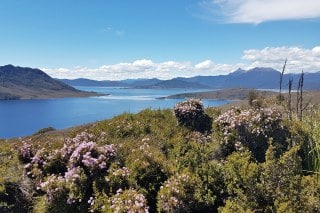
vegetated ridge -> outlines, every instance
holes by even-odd
[[[0,100],[15,99],[29,99],[52,98],[71,97],[75,97],[90,96],[97,95],[96,93],[86,92],[78,90],[60,81],[55,80],[45,73],[39,69],[28,68],[26,67],[21,67],[10,65],[0,66]]]
[[[320,121],[319,107],[309,105],[304,112],[303,117],[300,121],[293,109],[292,116],[288,117],[288,106],[268,97],[259,97],[251,92],[251,98],[258,97],[242,107],[233,107],[227,110],[219,108],[205,108],[200,101],[193,99],[178,103],[173,109],[161,110],[146,109],[137,114],[125,113],[108,120],[73,128],[62,132],[57,131],[43,130],[32,136],[20,139],[0,140],[0,212],[146,212],[219,212],[223,213],[238,212],[320,212],[320,206]]]
[[[200,99],[212,99],[223,100],[221,99],[228,100],[247,100],[248,97],[250,92],[254,90],[253,89],[241,88],[233,88],[229,89],[225,89],[212,91],[203,92],[185,93],[183,93],[177,94],[162,98],[175,99],[195,98]],[[267,91],[255,91],[258,93],[263,96],[279,94],[277,92]]]

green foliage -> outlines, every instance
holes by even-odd
[[[261,187],[259,181],[261,174],[261,170],[260,165],[254,162],[249,151],[245,150],[243,151],[234,153],[229,156],[224,164],[223,169],[224,179],[227,186],[227,193],[232,196],[234,202],[238,203],[238,205],[245,207],[248,209],[256,209],[260,206],[263,201],[263,195],[261,192]]]
[[[158,195],[158,202],[157,204],[159,212],[192,212],[199,211],[201,207],[197,201],[197,188],[198,190],[197,184],[202,181],[199,180],[189,172],[182,172],[184,173],[174,175],[167,180],[161,188]]]
[[[246,213],[251,213],[255,212],[251,210],[247,206],[241,203],[236,202],[238,201],[230,200],[228,199],[226,202],[225,206],[221,207],[220,207],[218,212],[223,213],[237,212]]]
[[[267,151],[266,158],[266,162],[262,165],[263,171],[261,176],[262,182],[265,192],[267,202],[273,204],[278,208],[284,209],[288,205],[293,208],[300,204],[296,201],[299,201],[298,196],[300,192],[299,187],[301,179],[301,160],[298,154],[299,148],[297,146],[292,148],[288,151],[282,154],[279,159],[276,156],[275,147],[272,145],[270,145]]]
[[[177,119],[171,110],[144,110],[136,114],[123,114],[112,119],[96,123],[84,131],[84,128],[75,129],[67,133],[71,138],[50,139],[46,134],[33,136],[29,139],[13,143],[0,141],[0,212],[126,212],[130,211],[139,212],[301,212],[320,212],[320,182],[317,178],[316,164],[320,157],[315,152],[319,139],[319,112],[301,121],[283,119],[283,112],[275,109],[258,107],[249,109],[233,109],[222,114],[219,109],[211,108],[200,111],[215,122],[205,131],[177,124]]]
[[[24,181],[22,183],[22,169],[19,164],[18,155],[13,147],[9,143],[4,141],[0,141],[0,202],[0,212],[26,212],[30,208],[32,204],[31,196]]]
[[[148,144],[151,143],[149,138],[145,138],[139,143],[139,146],[131,150],[131,153],[127,156],[126,160],[126,164],[128,168],[132,171],[131,176],[131,182],[135,183],[136,186],[145,190],[146,192],[146,198],[151,210],[156,210],[156,199],[157,193],[159,189],[162,184],[167,178],[168,168],[165,162],[166,160],[164,155],[156,149]]]
[[[249,91],[248,98],[248,103],[250,107],[259,108],[263,106],[263,101],[264,103],[263,97],[255,90],[253,89]]]
[[[320,181],[320,111],[318,110],[314,110],[309,116],[305,116],[303,121],[302,124],[302,130],[304,131],[305,139],[304,137],[305,140],[303,144],[303,148],[306,161],[306,169],[310,171],[315,173],[318,177],[319,183]]]

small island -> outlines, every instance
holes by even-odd
[[[83,97],[96,96],[100,94],[93,92],[80,91],[64,83],[54,79],[39,69],[35,69],[31,68],[21,67],[10,65],[0,66],[0,100],[27,99],[39,99],[54,98],[77,97]]]

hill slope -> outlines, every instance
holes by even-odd
[[[92,93],[80,91],[66,84],[56,80],[52,78],[48,75],[42,71],[38,69],[27,68],[23,67],[18,67],[11,65],[4,66],[0,66],[0,100],[9,99],[23,99],[46,98],[75,97],[88,96],[96,95],[96,93]]]

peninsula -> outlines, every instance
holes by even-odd
[[[38,99],[53,98],[76,97],[82,97],[95,96],[99,94],[92,92],[87,92],[78,90],[64,83],[54,79],[39,69],[28,68],[26,67],[21,67],[10,65],[0,66],[0,100],[25,99]]]

